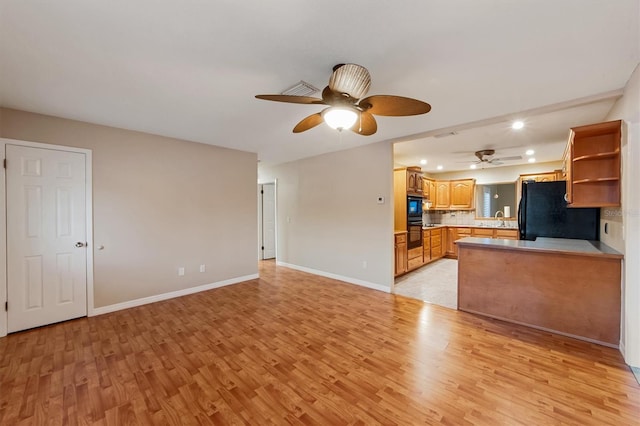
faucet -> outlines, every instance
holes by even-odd
[[[500,214],[502,216],[502,220],[499,221],[498,226],[499,227],[503,227],[504,225],[504,213],[501,211],[499,210],[495,212],[494,218],[497,219],[498,219]]]

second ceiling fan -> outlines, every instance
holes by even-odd
[[[509,161],[522,159],[522,156],[517,156],[503,157],[499,158],[493,157],[495,153],[495,149],[487,149],[483,150],[479,150],[474,153],[478,160],[474,161],[475,164],[480,164],[485,163],[495,165],[501,165],[505,161]]]
[[[431,107],[428,103],[411,98],[389,95],[375,95],[364,98],[369,89],[371,82],[370,74],[366,68],[356,64],[339,64],[334,67],[328,85],[322,90],[322,98],[278,94],[268,95],[255,95],[259,99],[291,103],[319,105],[326,105],[330,106],[319,112],[305,117],[294,127],[293,132],[298,133],[308,130],[320,124],[324,121],[332,128],[340,130],[348,129],[358,134],[366,136],[373,135],[377,130],[377,123],[373,115],[388,116],[408,116],[424,114],[430,111]]]

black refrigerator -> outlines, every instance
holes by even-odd
[[[521,240],[534,240],[538,237],[565,238],[572,239],[599,240],[599,234],[600,208],[568,208],[565,200],[566,188],[566,181],[553,181],[551,182],[522,182],[522,196],[518,208],[518,222]]]

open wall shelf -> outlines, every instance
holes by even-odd
[[[571,165],[567,174],[567,198],[571,207],[607,207],[620,205],[621,159],[621,120],[571,128],[569,143]]]

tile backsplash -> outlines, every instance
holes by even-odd
[[[475,211],[443,211],[423,212],[423,223],[428,224],[457,225],[480,226],[492,226],[497,225],[497,221],[489,219],[480,220],[475,218]],[[505,220],[504,227],[517,228],[517,220]]]

